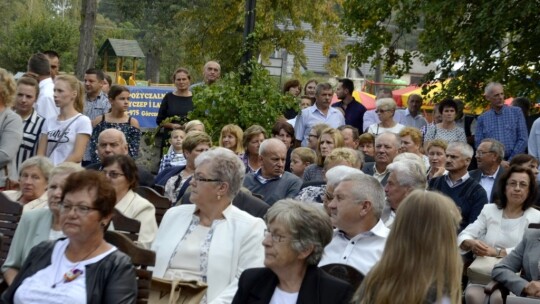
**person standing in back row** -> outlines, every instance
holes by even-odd
[[[491,103],[491,109],[487,111],[478,118],[475,136],[475,146],[478,147],[484,138],[492,138],[497,140],[503,144],[505,148],[505,161],[511,160],[515,155],[524,153],[528,143],[528,137],[527,128],[524,116],[520,108],[505,105],[503,84],[492,82],[485,87],[485,98]]]

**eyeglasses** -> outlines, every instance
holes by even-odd
[[[204,178],[199,175],[194,175],[193,178],[194,181],[201,182],[222,182],[221,180],[217,179],[210,179]]]
[[[275,242],[279,243],[284,242],[287,238],[287,237],[272,233],[272,232],[266,229],[264,231],[264,236],[265,238],[269,236],[270,236],[273,242]]]
[[[515,182],[517,181],[513,181],[511,182],[507,182],[506,186],[516,189],[515,188],[522,188],[524,189],[529,187],[529,184],[523,182],[521,183]]]
[[[493,151],[485,151],[487,152],[480,151],[476,151],[476,155],[479,157],[481,157],[486,154],[491,153],[493,153]]]
[[[74,205],[64,204],[62,201],[60,204],[60,212],[66,214],[71,212],[73,209],[75,213],[79,215],[87,215],[90,211],[97,210],[99,209],[83,205]]]
[[[115,179],[119,177],[120,176],[124,176],[124,174],[113,171],[102,171],[105,175],[106,176],[112,179]]]
[[[388,112],[393,110],[385,110],[381,109],[377,109],[376,108],[375,113],[379,114],[377,113],[383,113]]]
[[[313,134],[309,134],[308,137],[312,138],[315,137],[313,138],[318,138],[318,136]]]

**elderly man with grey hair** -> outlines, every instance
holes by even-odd
[[[252,192],[262,196],[264,201],[270,205],[281,199],[288,198],[292,198],[298,194],[302,185],[302,180],[292,173],[285,171],[285,163],[287,148],[281,140],[274,138],[263,141],[259,148],[259,156],[261,164],[261,168],[255,172],[247,174],[244,180],[244,186]]]
[[[427,182],[425,171],[419,163],[411,160],[401,160],[392,163],[388,167],[390,174],[386,185],[384,188],[385,191],[387,204],[386,204],[381,217],[387,227],[391,227],[395,217],[396,210],[398,209],[399,205],[409,193],[416,189],[421,189],[426,190]]]
[[[332,241],[325,248],[324,254],[319,266],[335,263],[347,264],[357,269],[363,274],[367,274],[372,267],[378,262],[383,252],[389,231],[380,218],[384,205],[384,190],[380,183],[374,177],[359,173],[354,173],[346,176],[338,183],[333,192],[333,198],[328,205],[332,222],[335,228]]]
[[[128,144],[124,133],[114,128],[110,128],[102,131],[98,137],[98,142],[96,152],[100,160],[103,160],[105,157],[113,155],[128,155]],[[143,167],[137,165],[139,177],[139,185],[142,186],[152,187],[154,184],[154,176]],[[84,168],[100,171],[103,169],[101,161],[87,166]]]
[[[500,177],[504,172],[504,168],[501,164],[504,158],[504,144],[494,139],[488,138],[483,140],[477,148],[475,157],[476,157],[478,169],[469,172],[470,176],[482,186],[488,195],[488,202],[493,203],[494,199],[499,195],[497,187],[498,181]]]
[[[448,146],[446,152],[446,159],[445,168],[449,174],[434,178],[429,181],[429,189],[441,192],[452,198],[461,211],[462,219],[458,233],[476,220],[483,207],[487,202],[487,194],[483,187],[470,177],[467,170],[473,155],[473,151],[472,147],[465,143],[461,142],[451,142]]]
[[[392,163],[394,159],[399,153],[399,149],[401,145],[401,141],[399,136],[397,134],[389,132],[384,133],[380,134],[375,138],[375,162],[369,162],[364,165],[362,169],[365,174],[371,175],[375,177],[383,186],[385,186],[389,175],[389,171],[387,170],[387,166]]]

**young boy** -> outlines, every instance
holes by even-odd
[[[291,154],[291,158],[290,169],[292,173],[301,178],[303,178],[305,168],[316,161],[316,153],[309,148],[305,147],[300,147],[293,150]]]
[[[186,160],[183,154],[182,145],[184,139],[186,135],[185,131],[181,129],[175,129],[171,131],[171,136],[169,140],[171,145],[168,153],[164,155],[160,163],[160,167],[158,173],[159,174],[165,169],[175,166],[182,166],[186,165]]]

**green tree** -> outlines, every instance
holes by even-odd
[[[347,34],[359,37],[359,42],[350,48],[356,64],[370,62],[375,65],[382,61],[385,73],[401,75],[410,69],[413,57],[419,58],[426,63],[435,61],[439,62],[441,78],[452,77],[441,95],[459,96],[467,102],[478,104],[486,103],[481,96],[484,85],[489,81],[500,81],[506,85],[507,95],[525,95],[535,99],[539,97],[539,90],[540,73],[537,66],[540,56],[540,24],[533,22],[540,13],[540,7],[536,1],[500,1],[490,0],[479,2],[432,0],[376,0],[372,1],[354,0],[344,0],[344,15],[342,21],[342,27]],[[418,39],[415,50],[405,49],[402,53],[399,49],[409,34],[417,35]],[[427,75],[426,80],[434,79],[438,72],[434,71]],[[457,62],[464,64],[460,69],[454,70]]]
[[[12,26],[9,32],[3,32],[0,36],[0,66],[14,72],[21,71],[26,71],[27,62],[30,56],[39,51],[44,51],[50,49],[57,51],[62,57],[62,70],[70,72],[74,70],[73,64],[75,61],[77,49],[78,36],[77,23],[67,19],[38,17],[29,16],[18,19]]]
[[[201,120],[205,125],[207,132],[217,142],[222,127],[227,124],[234,123],[245,129],[254,124],[262,125],[266,130],[270,130],[278,117],[288,108],[299,108],[295,100],[290,96],[283,95],[278,87],[267,71],[259,64],[251,62],[245,67],[241,67],[239,72],[230,72],[224,75],[220,81],[210,86],[201,86],[196,88],[193,99],[194,103],[194,110],[190,113],[189,118]],[[242,76],[247,70],[252,76],[250,85],[245,85],[241,83]]]

